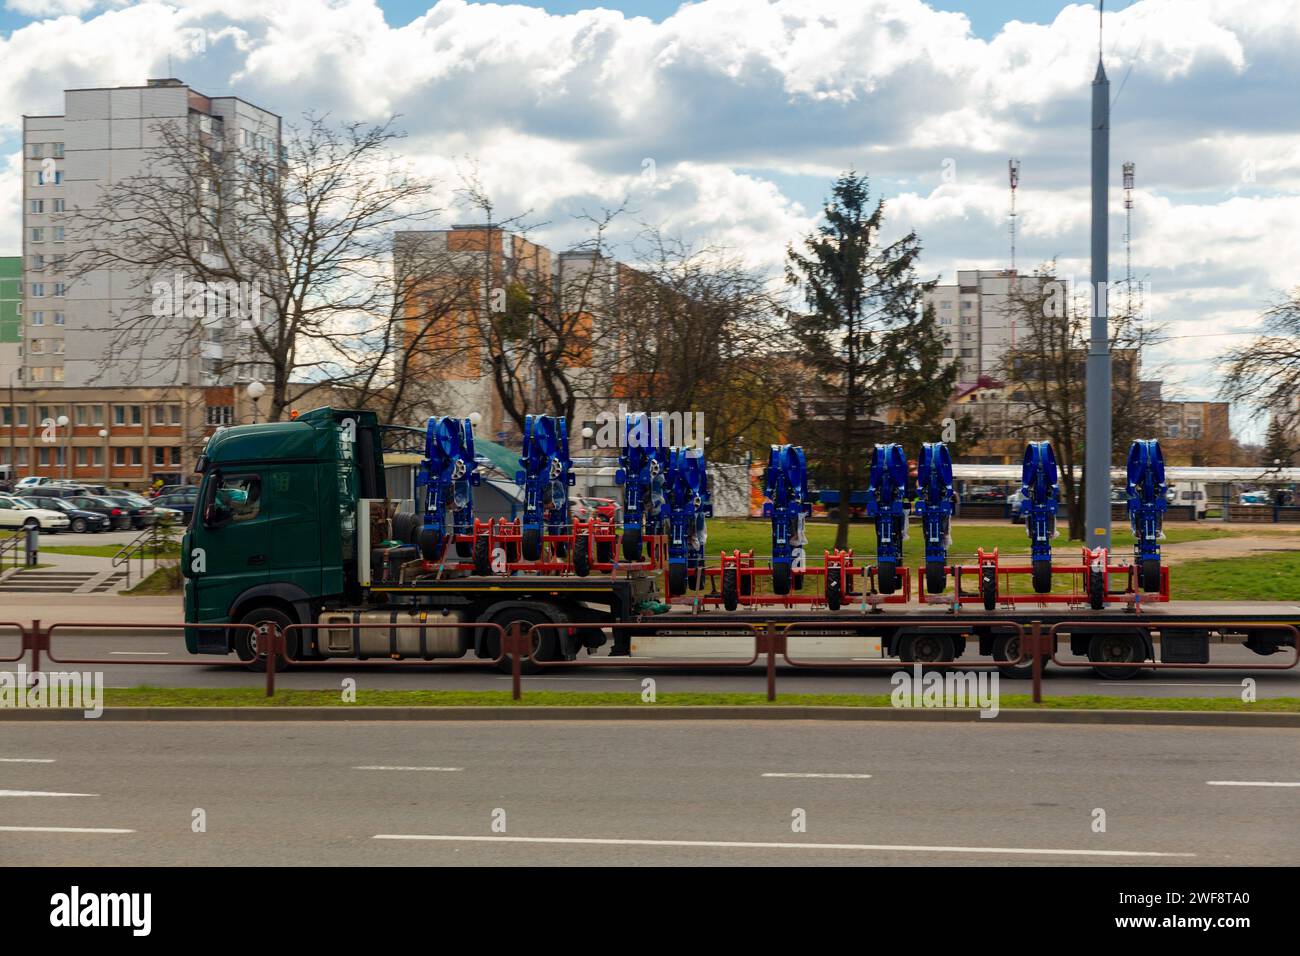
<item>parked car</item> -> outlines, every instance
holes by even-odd
[[[18,490],[51,483],[52,479],[41,476],[30,476],[19,479],[14,488]]]
[[[573,500],[571,508],[573,517],[578,520],[586,521],[594,517],[612,521],[616,518],[619,506],[612,498],[578,497]]]
[[[1272,503],[1269,493],[1264,490],[1254,490],[1241,493],[1240,504],[1245,505],[1259,505],[1266,506]]]
[[[27,490],[33,492],[38,492],[43,496],[65,498],[88,494],[92,493],[85,486],[51,482]]]
[[[197,502],[197,491],[191,493],[181,492],[160,495],[152,499],[153,504],[160,509],[170,509],[180,513],[184,522],[188,524],[194,512]]]
[[[158,518],[152,503],[144,498],[132,493],[116,493],[103,496],[105,500],[114,502],[128,514],[133,528],[138,529],[151,526],[157,522]]]
[[[132,518],[127,509],[113,500],[100,496],[76,496],[64,499],[78,509],[95,512],[105,516],[109,522],[109,530],[130,530],[132,526]]]
[[[1002,491],[994,486],[981,485],[968,488],[962,500],[969,503],[980,502],[987,502],[1000,503],[1004,501],[1005,497]]]
[[[199,486],[191,484],[173,484],[171,485],[163,485],[154,493],[153,497],[157,498],[179,494],[188,494],[193,496],[197,496]]]
[[[78,508],[66,498],[27,494],[21,497],[35,507],[64,513],[70,521],[69,530],[75,533],[100,532],[107,530],[110,524],[109,516],[100,513]]]
[[[56,532],[69,529],[70,521],[63,512],[35,507],[19,497],[5,496],[0,498],[0,528],[17,529],[34,525],[43,531]]]

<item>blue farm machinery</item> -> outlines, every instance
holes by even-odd
[[[901,445],[893,443],[875,445],[870,467],[867,506],[867,515],[874,520],[877,546],[876,555],[876,574],[879,591],[887,596],[900,588],[900,577],[907,574],[906,569],[899,571],[903,558],[903,549],[907,531],[908,505],[908,464]]]
[[[690,447],[674,447],[669,450],[667,470],[665,474],[665,517],[668,554],[667,563],[667,592],[669,596],[685,595],[688,586],[697,589],[701,587],[704,579],[704,557],[707,538],[707,517],[713,513],[709,491],[706,463],[702,449]]]
[[[1160,540],[1163,536],[1163,521],[1167,506],[1167,488],[1163,452],[1157,439],[1135,440],[1130,447],[1127,462],[1127,501],[1129,518],[1134,538],[1134,559],[1139,570],[1139,583],[1143,592],[1160,592],[1162,583]]]
[[[933,594],[942,594],[946,586],[948,549],[951,543],[951,521],[955,496],[950,452],[944,442],[923,443],[917,466],[916,494],[914,508],[922,527],[925,550],[925,590]]]
[[[626,415],[624,420],[623,443],[615,482],[623,486],[623,511],[622,552],[625,562],[638,562],[642,560],[644,538],[661,534],[665,500],[665,474],[668,468],[670,449],[664,444],[664,423],[662,417],[636,413]]]
[[[424,455],[416,480],[417,488],[424,489],[424,513],[418,541],[421,554],[426,561],[444,562],[449,544],[454,540],[457,557],[467,558],[472,555],[474,520],[472,488],[481,482],[475,459],[473,429],[470,420],[447,417],[430,417],[426,425]]]

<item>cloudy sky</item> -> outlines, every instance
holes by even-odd
[[[574,235],[573,215],[627,203],[636,220],[658,224],[695,241],[729,243],[760,267],[778,270],[785,246],[812,226],[832,176],[851,165],[867,173],[886,202],[890,230],[920,233],[925,275],[951,279],[957,269],[1008,265],[1006,159],[1022,160],[1017,261],[1022,269],[1055,257],[1064,275],[1086,276],[1088,265],[1088,112],[1098,46],[1096,6],[1037,0],[612,0],[598,7],[576,0],[492,4],[462,0],[217,0],[135,4],[118,0],[0,0],[0,255],[19,252],[19,139],[22,114],[60,113],[64,88],[141,84],[148,77],[175,75],[209,95],[235,94],[290,118],[314,108],[344,119],[378,120],[400,113],[405,161],[445,182],[449,222],[457,172],[471,156],[504,214],[528,211],[542,239],[561,246]],[[1148,303],[1171,337],[1159,358],[1184,398],[1213,398],[1213,359],[1250,329],[1267,302],[1300,282],[1300,16],[1295,0],[1113,0],[1105,14],[1104,57],[1112,85],[1112,277],[1123,277],[1121,162],[1137,163],[1133,267],[1150,288]]]

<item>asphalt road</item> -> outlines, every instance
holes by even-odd
[[[103,670],[106,686],[243,687],[264,686],[266,676],[231,665],[235,658],[200,658],[187,654],[179,637],[163,631],[95,637],[56,630],[51,647],[59,658],[89,658],[113,663],[65,665],[58,669]],[[1214,646],[1211,659],[1250,665],[1251,671],[1213,670],[1151,670],[1132,680],[1112,680],[1100,677],[1090,668],[1066,669],[1047,666],[1044,692],[1049,695],[1086,694],[1187,697],[1239,697],[1244,676],[1256,681],[1256,697],[1300,696],[1300,669],[1261,671],[1257,667],[1287,663],[1292,659],[1290,651],[1264,658],[1239,646]],[[657,692],[766,692],[764,667],[658,669],[648,666],[585,668],[579,665],[563,666],[545,674],[523,677],[526,689],[639,692],[643,677],[655,677]],[[385,667],[359,667],[340,664],[302,666],[277,675],[277,687],[289,689],[337,689],[344,677],[356,678],[359,689],[505,690],[510,686],[510,677],[488,666],[463,667],[404,663]],[[778,670],[778,690],[782,693],[890,693],[892,668],[880,670],[822,671],[781,665]],[[0,629],[0,657],[16,654],[17,637]],[[1002,682],[1001,693],[1029,693],[1029,681],[1009,680]],[[740,642],[732,642],[730,650],[711,652],[739,659],[747,657]],[[988,662],[976,655],[959,658],[958,667],[964,662]],[[802,652],[792,638],[792,655]],[[227,667],[214,664],[216,660],[227,660]],[[161,662],[188,662],[184,667]],[[863,654],[878,660],[878,652]]]
[[[877,724],[810,722],[690,722],[678,723],[308,723],[0,724],[0,856],[8,866],[51,865],[623,864],[1294,865],[1300,862],[1300,829],[1289,824],[1300,810],[1300,737],[1291,731],[1225,728]],[[192,829],[201,810],[205,833]]]

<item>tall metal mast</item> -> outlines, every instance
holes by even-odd
[[[1108,273],[1109,100],[1109,84],[1102,60],[1101,27],[1099,22],[1099,57],[1092,88],[1091,147],[1091,289],[1092,312],[1090,326],[1091,335],[1086,370],[1085,496],[1086,542],[1091,547],[1110,546],[1111,511],[1110,506],[1111,430],[1111,367],[1109,350],[1107,285]]]

